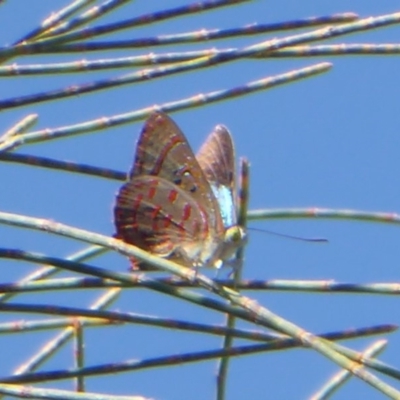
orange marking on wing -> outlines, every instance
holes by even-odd
[[[164,228],[167,228],[171,225],[172,221],[172,215],[168,214],[167,214],[164,219]]]
[[[190,217],[192,210],[192,208],[190,204],[185,204],[182,211],[182,221],[187,221]]]
[[[157,232],[159,229],[158,222],[159,224],[159,218],[157,218],[158,214],[160,211],[162,207],[160,206],[155,206],[155,208],[150,212],[149,217],[151,218],[152,222],[152,228],[154,232]]]
[[[163,163],[166,158],[166,157],[170,150],[178,144],[182,142],[181,137],[178,135],[173,135],[171,134],[167,143],[165,143],[163,148],[157,158],[157,161],[154,166],[152,170],[152,174],[157,175],[158,175]],[[157,125],[162,127],[162,126],[167,124],[167,122],[162,115],[159,115],[154,122]],[[154,129],[154,126],[151,126],[150,129]]]
[[[160,206],[156,206],[152,212],[151,213],[151,217],[152,219],[156,219],[158,214],[162,207]]]
[[[137,148],[137,155],[138,159],[136,161],[135,159],[133,171],[138,170],[142,170],[143,168],[143,164],[144,164],[142,159],[143,157],[143,153],[145,152],[139,148]]]
[[[147,196],[148,199],[152,199],[155,196],[156,192],[156,185],[152,186],[149,189]]]
[[[172,191],[171,189],[168,195],[168,201],[173,204],[177,198],[178,193],[177,191],[173,189]]]
[[[205,238],[208,236],[209,232],[209,223],[206,212],[204,210],[202,207],[199,207],[200,213],[202,217],[201,224],[200,221],[198,222],[199,226],[198,228],[199,230],[199,237],[201,238]]]
[[[136,212],[139,208],[144,196],[142,195],[144,194],[138,194],[134,199],[132,210],[133,212],[132,211],[133,217],[133,219],[136,223],[136,220],[137,212]]]
[[[163,149],[160,153],[156,164],[153,169],[153,173],[158,174],[161,168],[162,168],[162,164],[166,158],[167,155],[170,150],[178,144],[181,143],[181,139],[179,136],[175,135],[173,137],[172,135],[168,143],[166,143]]]

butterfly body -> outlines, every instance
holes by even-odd
[[[236,210],[234,194],[234,156],[232,140],[228,131],[219,125],[195,157],[184,135],[172,120],[163,113],[157,112],[152,114],[146,122],[138,141],[135,159],[126,184],[122,186],[117,196],[114,214],[117,237],[161,257],[167,258],[187,267],[220,267],[225,260],[231,258],[238,246],[244,242],[244,231],[236,225]],[[231,152],[224,156],[220,152]]]

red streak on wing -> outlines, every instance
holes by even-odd
[[[154,220],[156,219],[158,214],[162,207],[161,206],[157,206],[153,209],[155,210],[152,210],[151,214],[151,218]]]
[[[157,157],[156,161],[152,167],[151,171],[151,175],[158,176],[161,169],[162,169],[162,165],[167,156],[168,152],[176,145],[182,142],[180,135],[174,135],[171,131],[171,135],[169,135],[169,139],[164,146],[162,150]],[[159,127],[163,130],[163,126],[168,125],[168,121],[162,115],[158,115],[155,120],[145,126],[146,131],[141,133],[147,137],[153,134],[155,130]],[[147,149],[138,147],[135,165],[135,169],[141,170],[143,167],[143,160]],[[151,145],[151,141],[150,141],[148,145]]]
[[[170,137],[170,139],[165,145],[163,149],[160,153],[154,166],[152,170],[152,174],[157,175],[158,175],[160,170],[162,169],[162,165],[167,156],[171,149],[181,142],[181,138],[177,135],[174,135]]]
[[[151,200],[155,195],[156,193],[157,188],[156,185],[157,187],[157,182],[155,181],[154,183],[152,182],[154,186],[151,186],[149,189],[147,196],[147,198]]]
[[[137,230],[138,226],[139,228],[139,223],[138,225],[137,221],[135,221],[130,224],[129,225],[129,230]]]
[[[176,190],[172,189],[172,191],[171,189],[168,195],[168,201],[172,204],[174,203],[177,198],[178,192]]]
[[[143,168],[143,162],[141,158],[140,158],[135,161],[133,170],[142,170]],[[137,153],[139,154],[142,153],[139,149],[137,149]]]
[[[184,241],[186,241],[188,235],[185,226],[187,222],[190,217],[192,210],[192,208],[190,204],[186,203],[183,208],[182,213],[181,222],[177,224],[177,225],[179,229],[178,234],[179,240]]]
[[[138,194],[134,199],[133,207],[132,208],[132,219],[136,222],[137,213],[136,212],[139,208],[144,196],[142,195],[144,194]]]
[[[192,209],[191,205],[187,203],[187,204],[184,205],[182,212],[182,223],[188,220],[190,217],[192,210]]]
[[[167,228],[171,225],[172,221],[172,215],[168,214],[167,214],[164,219],[164,228]]]

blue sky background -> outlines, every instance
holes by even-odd
[[[369,211],[400,212],[399,62],[397,56],[349,56],[283,60],[245,60],[167,78],[0,113],[1,131],[5,130],[28,113],[39,113],[39,123],[34,129],[67,125],[130,111],[215,90],[239,86],[247,82],[324,61],[334,62],[334,68],[327,74],[237,99],[172,114],[196,150],[215,125],[222,123],[230,129],[235,140],[237,155],[248,157],[251,163],[251,208],[316,207],[345,208]],[[398,282],[400,274],[399,227],[387,225],[338,221],[294,220],[251,223],[257,227],[305,237],[326,237],[330,244],[310,244],[252,232],[246,250],[244,277],[251,279],[329,279],[353,283]],[[0,162],[1,183],[0,210],[49,219],[104,234],[113,234],[112,207],[120,182]],[[311,395],[338,367],[314,351],[294,350],[238,358],[231,362],[227,399],[247,398],[300,399]],[[264,306],[306,329],[316,333],[386,323],[399,323],[398,309],[399,299],[395,296],[262,292],[247,292]],[[104,36],[96,40],[125,39],[211,28],[237,27],[254,22],[265,23],[350,11],[363,17],[396,12],[395,1],[259,1]],[[211,349],[220,347],[222,338],[133,325],[124,327],[86,329],[86,365]],[[202,363],[89,379],[86,390],[127,395],[138,394],[159,399],[214,399],[216,361]],[[130,168],[136,141],[142,122],[71,138],[21,147],[17,152],[74,161],[126,171]],[[129,290],[124,293],[114,307],[120,310],[215,324],[222,323],[222,315],[144,290]],[[1,42],[6,46],[37,26],[41,20],[68,3],[60,0],[18,1],[3,4],[0,10]],[[127,69],[67,75],[1,78],[1,99],[44,91],[127,73]],[[61,257],[84,248],[85,244],[42,233],[1,226],[0,230],[1,246],[29,250]],[[240,46],[287,34],[283,32],[188,46],[174,46],[117,52],[25,57],[13,60],[24,64],[111,57],[199,48]],[[39,332],[1,337],[0,375],[7,374],[55,333]],[[12,301],[83,306],[94,300],[100,292],[92,290],[18,296]],[[185,0],[151,1],[139,0],[121,8],[96,24],[116,21],[164,8],[187,4]],[[330,43],[397,43],[400,27],[391,27],[334,39]],[[337,399],[361,398],[378,399],[383,396],[359,380],[353,379],[336,395]],[[2,283],[12,281],[32,270],[31,264],[1,260]],[[92,261],[94,265],[126,272],[127,260],[120,255],[111,254]],[[395,333],[381,359],[399,368],[400,335]],[[72,367],[71,349],[67,346],[60,354],[44,366],[44,370]],[[353,348],[362,349],[374,340],[370,338],[345,343]],[[1,319],[9,321],[25,317],[5,314]],[[71,383],[62,381],[56,387],[71,388]],[[40,317],[27,314],[28,319]]]

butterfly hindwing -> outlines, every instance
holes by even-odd
[[[118,235],[122,239],[154,254],[172,259],[185,264],[190,264],[191,260],[195,260],[206,240],[208,233],[208,221],[206,213],[186,191],[162,178],[145,175],[133,178],[121,188],[117,196],[117,202],[114,212]]]

